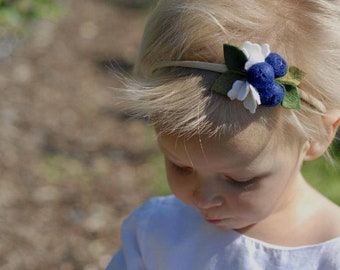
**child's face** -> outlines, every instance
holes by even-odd
[[[272,133],[264,130],[258,132],[259,127],[250,127],[231,139],[195,137],[188,139],[165,135],[159,136],[159,145],[165,157],[167,175],[170,188],[177,197],[184,202],[197,208],[208,221],[224,229],[241,229],[260,222],[280,211],[284,210],[294,198],[297,190],[296,179],[301,178],[300,169],[302,162],[302,151],[289,149],[278,145]]]

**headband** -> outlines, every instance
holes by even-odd
[[[322,113],[326,113],[326,107],[318,100],[312,96],[298,88],[298,86],[305,76],[305,72],[294,66],[288,66],[285,60],[279,54],[271,52],[268,44],[260,45],[246,41],[241,48],[228,44],[223,45],[225,64],[196,61],[169,61],[161,62],[156,66],[154,70],[167,67],[185,67],[211,71],[221,73],[212,86],[212,90],[217,93],[227,96],[232,100],[236,99],[243,102],[245,108],[254,114],[258,105],[269,107],[277,106],[281,104],[284,108],[293,109],[301,109],[301,100],[307,103]]]

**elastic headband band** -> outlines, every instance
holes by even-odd
[[[301,100],[307,103],[322,113],[328,111],[322,102],[297,87],[304,77],[305,73],[296,67],[287,65],[284,59],[276,53],[270,53],[269,44],[261,45],[263,46],[246,41],[241,49],[229,44],[224,44],[224,48],[225,64],[214,63],[198,61],[170,61],[160,62],[153,70],[169,67],[182,67],[198,69],[210,71],[223,74],[215,80],[212,90],[218,93],[227,96],[232,100],[236,99],[243,102],[246,109],[248,109],[251,113],[255,113],[257,106],[261,105],[269,107],[276,106],[280,104],[285,108],[296,109],[301,108]]]

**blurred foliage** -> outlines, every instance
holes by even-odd
[[[333,143],[331,149],[331,151],[335,158],[340,158],[340,132],[338,132],[337,138]]]
[[[340,206],[340,159],[335,160],[335,164],[331,164],[324,158],[319,158],[317,160],[305,163],[302,170],[303,174],[309,183],[316,189],[338,205]]]
[[[56,18],[61,12],[61,0],[0,0],[0,27],[11,30],[20,31],[24,30],[28,23],[38,20],[48,18]]]
[[[155,176],[152,180],[152,185],[151,192],[156,195],[162,195],[162,196],[171,194],[170,188],[169,188],[166,175],[165,165],[163,155],[159,152],[156,154],[151,156],[149,160],[148,161],[153,167],[155,171]]]
[[[117,5],[129,8],[138,9],[148,9],[155,6],[158,1],[159,0],[108,0],[111,2],[115,5]]]
[[[93,180],[97,176],[95,171],[90,168],[83,162],[69,156],[60,154],[54,155],[48,155],[44,157],[39,165],[35,168],[37,175],[41,175],[44,180],[49,183],[62,185],[66,181],[68,182],[73,181],[80,181],[84,182]]]

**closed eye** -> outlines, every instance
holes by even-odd
[[[187,174],[191,174],[193,172],[193,168],[186,166],[181,166],[169,161],[168,161],[173,169],[175,169],[178,173],[186,175]]]
[[[236,180],[229,177],[225,177],[225,178],[228,182],[229,183],[234,187],[241,188],[248,188],[252,186],[258,180],[257,178],[253,178],[242,180]]]
[[[243,181],[233,180],[229,180],[233,185],[240,186],[247,186],[254,183],[255,180],[254,179],[250,179],[250,180]]]

